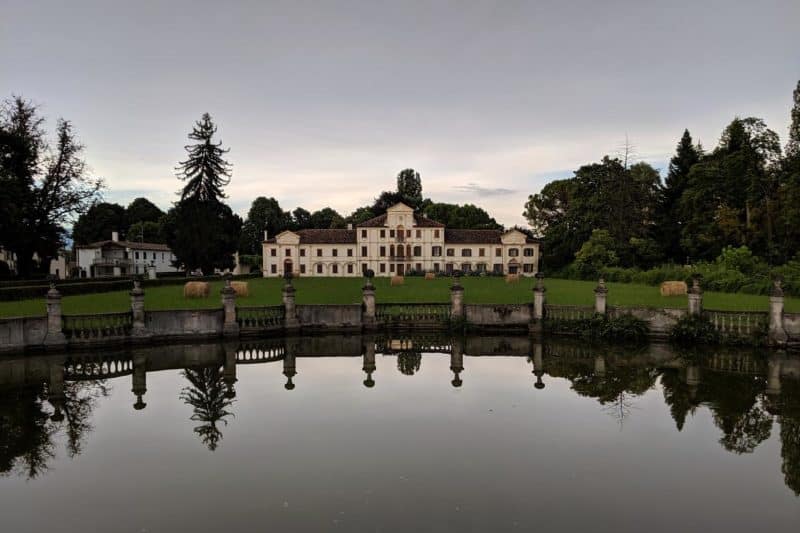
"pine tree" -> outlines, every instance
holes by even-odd
[[[685,258],[680,245],[680,237],[682,224],[679,207],[680,199],[687,187],[689,171],[693,165],[699,162],[702,154],[700,149],[694,145],[690,132],[686,128],[678,144],[675,156],[670,160],[669,171],[665,181],[660,204],[659,231],[667,257],[677,262],[682,262]]]
[[[420,174],[410,167],[401,171],[397,177],[397,191],[404,201],[411,207],[417,208],[422,202],[422,187]]]
[[[217,129],[208,113],[204,113],[200,120],[194,126],[189,139],[199,141],[193,145],[184,146],[189,155],[187,160],[180,163],[177,169],[179,178],[187,182],[181,193],[181,200],[189,199],[204,202],[217,202],[226,197],[221,189],[229,184],[231,175],[231,165],[222,157],[230,151],[221,147],[222,141],[215,143],[211,141]]]
[[[793,106],[791,112],[791,119],[789,131],[789,139],[787,143],[785,152],[788,159],[800,158],[800,79],[793,93]]]

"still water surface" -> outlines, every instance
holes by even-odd
[[[332,337],[261,340],[244,345],[213,344],[0,359],[0,532],[347,531],[799,531],[800,520],[800,361],[787,355],[726,350],[710,354],[678,353],[663,345],[623,349],[505,337],[436,338]]]

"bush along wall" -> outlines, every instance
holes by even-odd
[[[669,337],[671,343],[683,347],[689,347],[699,345],[713,345],[720,344],[750,346],[764,346],[767,342],[769,326],[766,318],[762,319],[757,327],[746,335],[738,335],[730,333],[721,335],[706,316],[687,315],[680,318],[670,332]]]
[[[629,314],[624,314],[611,318],[601,314],[594,314],[591,318],[581,319],[546,319],[543,323],[545,331],[562,334],[569,334],[588,339],[621,342],[645,342],[648,337],[648,326],[644,321]]]

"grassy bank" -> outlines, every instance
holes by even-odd
[[[300,278],[295,280],[297,303],[335,304],[361,302],[361,278]],[[421,278],[405,278],[405,285],[392,287],[388,278],[375,278],[376,298],[379,303],[434,302],[448,302],[451,279],[425,280]],[[463,278],[466,303],[526,303],[532,301],[533,280],[527,279],[508,285],[503,278]],[[686,296],[661,297],[658,287],[632,284],[609,283],[608,304],[618,306],[638,306],[682,308],[686,306]],[[202,299],[184,299],[182,285],[155,287],[146,290],[145,305],[147,310],[220,307],[221,282],[213,282],[209,298]],[[123,311],[129,309],[129,297],[126,290],[106,293],[63,297],[64,314],[75,314]],[[547,279],[547,303],[566,305],[591,305],[594,300],[593,289],[597,283],[586,281]],[[768,296],[706,292],[704,300],[705,308],[723,310],[767,311]],[[244,306],[274,305],[280,303],[283,280],[275,278],[249,280],[250,297],[238,298],[238,304]],[[0,317],[45,315],[44,296],[36,299],[0,303]],[[800,298],[786,298],[786,312],[800,312]]]

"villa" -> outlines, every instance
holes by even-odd
[[[148,274],[153,279],[157,273],[176,272],[180,270],[172,265],[175,257],[168,246],[163,244],[119,240],[118,232],[112,232],[112,239],[89,244],[76,246],[77,265],[81,277],[93,278],[111,276],[115,277],[139,274]]]
[[[533,276],[538,270],[540,242],[519,231],[446,229],[443,224],[414,213],[412,208],[401,202],[387,209],[387,213],[346,229],[307,229],[295,231],[285,231],[271,238],[266,235],[263,244],[263,277],[278,277],[287,272],[302,276],[356,277],[371,269],[378,276],[400,276],[413,272],[489,272]]]

